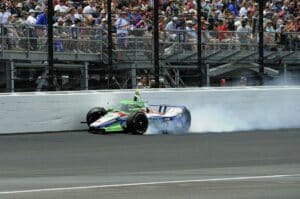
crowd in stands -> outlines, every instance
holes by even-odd
[[[244,46],[257,42],[258,26],[258,12],[259,0],[201,0],[202,9],[201,18],[203,31],[202,38],[203,43],[210,43],[216,45],[223,42],[236,42]],[[164,41],[177,41],[192,42],[197,40],[197,5],[195,0],[159,0],[159,20],[160,38]],[[283,44],[288,41],[292,41],[294,45],[299,45],[300,35],[300,0],[266,0],[264,7],[264,19],[263,26],[265,33],[271,33],[270,36],[266,35],[265,42],[272,44]],[[114,27],[120,48],[127,48],[126,37],[134,30],[144,30],[144,35],[153,30],[153,0],[112,0],[112,18]],[[105,29],[107,28],[107,23],[106,0],[89,0],[85,1],[79,0],[68,1],[64,0],[54,0],[54,27],[99,27]],[[0,25],[9,27],[6,33],[11,34],[15,41],[12,41],[16,47],[19,46],[18,39],[20,32],[9,26],[11,24],[20,24],[30,27],[47,25],[47,0],[2,0],[0,4]],[[41,36],[46,33],[43,29],[35,28],[30,33],[32,37],[37,36]],[[72,34],[66,36],[77,40],[79,33]],[[60,35],[65,33],[57,30]],[[184,35],[179,33],[184,31]],[[290,35],[282,33],[292,33]],[[235,33],[228,32],[233,30]]]

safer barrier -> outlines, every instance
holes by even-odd
[[[151,103],[180,104],[186,105],[191,110],[192,116],[192,132],[222,132],[239,130],[262,129],[295,128],[300,128],[300,87],[245,87],[241,88],[224,88],[180,89],[172,89],[142,90],[142,96]],[[102,90],[100,91],[66,92],[40,93],[0,94],[0,134],[36,132],[48,132],[63,131],[82,130],[86,129],[86,125],[79,123],[85,120],[86,112],[91,108],[95,106],[103,106],[105,107],[115,105],[120,99],[133,97],[133,90]]]

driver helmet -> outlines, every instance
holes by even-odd
[[[140,93],[139,90],[135,90],[134,101],[140,101],[141,99]]]
[[[140,96],[140,91],[139,90],[135,90],[135,95]]]

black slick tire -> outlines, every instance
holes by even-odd
[[[95,107],[91,109],[90,109],[86,116],[86,122],[88,125],[88,126],[106,114],[108,112],[102,107]]]
[[[131,113],[128,117],[126,124],[127,125],[126,130],[126,131],[131,133],[135,135],[142,135],[147,131],[148,125],[148,119],[145,113],[140,111],[139,112]]]
[[[183,110],[181,118],[181,129],[180,127],[177,131],[180,133],[185,133],[189,131],[191,124],[191,115],[190,111],[186,108],[183,108]]]

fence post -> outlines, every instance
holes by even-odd
[[[88,90],[89,84],[89,78],[88,69],[88,65],[89,63],[88,62],[84,62],[84,90]]]
[[[107,9],[108,27],[108,61],[107,72],[106,70],[108,77],[108,82],[107,87],[110,88],[109,80],[110,80],[112,74],[113,56],[113,47],[112,30],[112,13],[111,15],[112,10],[111,5],[112,1],[111,0],[107,0]]]
[[[4,53],[4,25],[2,24],[0,24],[1,36],[1,57],[3,57]]]
[[[154,59],[155,83],[155,87],[159,87],[160,68],[159,61],[160,57],[159,56],[159,28],[158,23],[159,25],[158,14],[159,4],[158,0],[154,0],[153,18],[154,19],[153,22],[154,29],[153,33],[154,53]]]
[[[264,1],[260,0],[262,1],[259,1],[259,43],[258,47],[259,53],[259,61],[258,59],[259,67],[259,81],[260,85],[263,85],[264,83],[264,48],[264,32],[263,23],[263,19]]]
[[[284,63],[283,68],[284,82],[285,85],[287,85],[287,65],[288,64]]]
[[[206,86],[206,81],[207,73],[206,66],[203,66],[202,63],[202,26],[201,15],[201,11],[202,7],[201,2],[200,0],[197,0],[197,20],[198,24],[197,35],[197,64],[199,71],[200,78],[199,85],[200,87],[205,86]]]
[[[207,73],[206,78],[206,86],[210,86],[210,80],[209,71],[210,65],[208,64],[206,64],[206,69]]]
[[[31,31],[31,27],[26,26],[27,36],[27,58],[29,58],[29,56],[31,45],[31,39],[34,39],[30,37],[33,35],[31,33],[32,29]]]
[[[14,78],[15,80],[14,73],[15,69],[14,65],[14,61],[12,59],[10,62],[10,91],[13,92],[15,91],[15,85]]]
[[[136,82],[137,79],[136,72],[136,65],[134,62],[131,66],[131,86],[132,88],[136,88],[137,84],[137,80]]]
[[[104,31],[101,27],[99,31],[100,31],[100,53],[99,51],[100,55],[101,61],[103,61],[103,40],[104,42],[103,37],[103,31]]]
[[[54,11],[53,2],[52,0],[48,0],[48,11],[47,15],[48,23],[48,68],[49,72],[48,77],[48,90],[51,91],[55,90],[54,81],[54,61],[53,42],[53,21]]]

